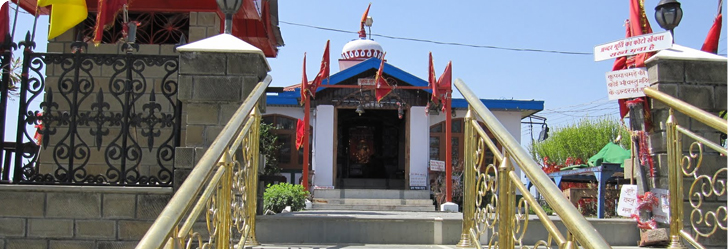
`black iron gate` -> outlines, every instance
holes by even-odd
[[[0,132],[5,133],[5,126],[17,125],[17,134],[3,134],[6,140],[15,135],[15,148],[6,148],[0,155],[0,162],[5,162],[0,173],[0,181],[6,182],[32,184],[62,184],[168,186],[172,184],[174,156],[174,150],[180,142],[181,103],[177,100],[178,56],[140,55],[128,51],[118,54],[84,54],[86,43],[73,43],[72,48],[73,53],[36,53],[32,51],[36,44],[27,36],[19,45],[23,51],[22,70],[15,94],[19,113],[17,123],[6,123],[6,114],[11,76],[10,69],[13,44],[6,42],[2,60],[4,71],[2,78],[2,92]],[[39,146],[32,147],[36,140],[40,140]],[[34,126],[38,128],[38,134],[34,135]]]

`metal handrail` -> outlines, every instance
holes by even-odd
[[[209,181],[218,165],[218,161],[223,158],[223,154],[228,154],[228,149],[239,136],[238,135],[244,127],[248,118],[248,114],[252,112],[256,106],[261,96],[264,96],[265,90],[272,80],[269,74],[263,81],[259,82],[215,139],[196,165],[187,178],[174,195],[144,236],[140,241],[136,248],[161,248],[167,241],[170,236],[178,226],[183,217],[187,212],[195,204],[194,200],[205,187],[205,183]]]
[[[469,104],[472,109],[503,147],[507,156],[504,157],[506,162],[510,159],[516,162],[538,190],[545,198],[547,202],[561,218],[568,231],[574,234],[577,241],[585,248],[610,248],[610,246],[606,241],[586,219],[581,214],[572,203],[563,196],[558,188],[541,168],[520,145],[516,140],[468,87],[461,79],[456,79],[454,84]],[[470,228],[464,228],[464,235],[470,234]],[[509,236],[511,235],[501,234],[498,236]],[[499,190],[503,192],[504,188]]]

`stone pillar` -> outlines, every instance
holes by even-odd
[[[726,110],[726,88],[727,84],[726,69],[726,58],[677,45],[672,49],[661,51],[646,62],[651,88],[670,95],[717,116],[719,111]],[[654,165],[657,177],[656,187],[669,190],[667,153],[667,137],[665,123],[669,114],[669,107],[657,100],[650,99],[652,119],[652,131],[649,133]],[[719,144],[721,133],[675,110],[676,123],[711,141]],[[713,150],[706,148],[699,174],[712,177],[715,172],[726,167],[726,158]],[[692,232],[690,215],[692,210],[689,200],[691,196],[689,191],[693,178],[684,177],[684,230]],[[716,197],[714,194],[704,200],[702,211],[716,211],[716,206],[726,206],[726,194]],[[726,232],[719,229],[711,238],[698,240],[707,247],[719,245],[725,248],[726,242]],[[685,136],[680,136],[683,140],[682,149],[686,156],[694,140]],[[718,177],[725,181],[725,174]],[[725,221],[708,221],[721,223]]]
[[[182,103],[182,132],[181,147],[176,148],[174,173],[175,181],[175,189],[179,187],[188,174],[249,94],[258,82],[263,80],[270,68],[261,50],[229,34],[222,34],[179,47],[180,72],[178,98]]]

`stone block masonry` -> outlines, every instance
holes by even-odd
[[[713,115],[717,115],[719,111],[726,110],[726,88],[727,82],[726,61],[712,60],[701,60],[697,58],[693,60],[684,60],[669,58],[660,58],[658,53],[658,58],[647,63],[648,72],[652,88],[688,103]],[[667,155],[667,136],[665,123],[669,115],[669,106],[657,100],[650,100],[653,123],[650,139],[651,149],[658,181],[654,184],[659,188],[669,189]],[[714,228],[696,220],[704,217],[691,217],[693,210],[689,200],[697,201],[698,197],[691,194],[706,190],[689,191],[694,179],[685,175],[683,185],[684,191],[683,230],[696,237],[695,228],[702,232],[709,231]],[[704,145],[701,164],[697,174],[719,178],[714,181],[725,179],[725,175],[713,175],[718,171],[727,167],[725,157]],[[714,143],[719,143],[720,132],[682,113],[675,111],[674,121],[679,125]],[[712,194],[702,199],[700,210],[704,212],[715,211],[726,206],[726,193],[718,196]],[[726,248],[726,232],[719,229],[714,235],[707,238],[699,238],[700,243],[709,248]],[[691,145],[695,140],[684,135],[680,135],[682,140],[682,151],[685,156],[692,152],[698,152],[694,147],[691,152]],[[697,160],[692,160],[691,166],[683,166],[684,169],[694,170]],[[712,192],[707,184],[708,192]]]
[[[0,210],[0,249],[17,248],[37,248],[41,249],[70,248],[88,249],[97,248],[133,248],[152,224],[171,197],[173,188],[147,187],[108,187],[86,186],[41,186],[19,185],[0,185],[0,198],[3,206]]]

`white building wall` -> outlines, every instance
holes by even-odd
[[[315,135],[313,143],[314,145],[312,163],[313,170],[315,171],[314,184],[316,186],[333,186],[334,178],[333,173],[334,161],[333,163],[334,141],[334,133],[335,129],[334,125],[335,109],[333,105],[317,105],[316,115],[314,123],[314,133]]]
[[[410,107],[409,115],[410,113],[409,128],[410,132],[409,137],[409,160],[410,174],[414,173],[426,175],[428,173],[429,153],[427,153],[429,150],[429,125],[422,125],[424,124],[428,124],[428,117],[425,113],[425,107],[417,106]]]

